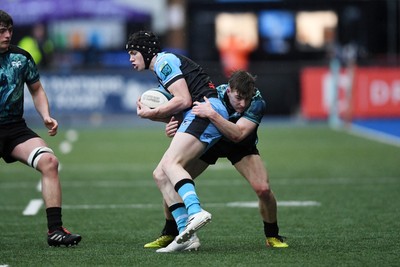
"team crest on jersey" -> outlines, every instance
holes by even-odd
[[[11,63],[12,67],[14,67],[19,68],[21,65],[22,67],[22,65],[21,61],[12,61]]]
[[[169,66],[168,62],[164,62],[164,63],[161,67],[161,73],[166,77],[172,73],[172,69],[170,65]]]

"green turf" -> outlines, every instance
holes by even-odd
[[[400,215],[400,148],[360,138],[343,132],[333,131],[323,125],[306,126],[270,125],[266,123],[259,131],[259,149],[268,168],[272,187],[279,201],[317,201],[321,206],[303,207],[279,206],[279,221],[281,234],[288,237],[289,249],[269,249],[265,247],[261,220],[256,208],[225,207],[228,202],[255,201],[257,196],[226,160],[221,160],[217,166],[209,169],[196,182],[198,193],[206,209],[213,213],[213,222],[199,232],[202,245],[200,251],[189,253],[159,254],[152,250],[143,248],[143,244],[157,237],[164,222],[161,205],[161,196],[150,176],[168,143],[162,128],[88,129],[78,129],[79,136],[70,154],[62,154],[57,147],[65,138],[65,131],[53,138],[44,137],[59,156],[62,166],[61,175],[63,190],[63,222],[70,230],[83,235],[83,240],[76,248],[48,248],[45,237],[46,225],[44,208],[35,216],[23,216],[22,212],[30,200],[42,197],[35,187],[39,181],[38,173],[18,163],[10,165],[0,161],[0,265],[19,266],[398,266],[400,247],[399,243]]]

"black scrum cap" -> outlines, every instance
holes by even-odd
[[[144,59],[145,64],[145,68],[148,69],[151,61],[154,56],[161,51],[160,44],[158,37],[153,33],[149,31],[140,31],[130,35],[130,36],[126,45],[126,50],[130,51],[131,50],[135,50],[139,51],[142,55]]]

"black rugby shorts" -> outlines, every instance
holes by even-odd
[[[29,128],[27,126],[24,120],[21,121],[4,125],[0,125],[0,158],[3,158],[5,162],[9,163],[17,161],[12,156],[11,158],[11,153],[17,145],[26,141],[32,138],[41,137],[38,135]]]
[[[203,161],[210,165],[214,165],[219,158],[227,158],[231,163],[233,165],[240,161],[243,157],[250,155],[259,155],[259,152],[255,144],[249,144],[248,142],[242,143],[235,143],[222,139],[219,141],[205,152],[200,158]]]

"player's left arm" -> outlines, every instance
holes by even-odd
[[[186,80],[182,77],[171,84],[168,88],[168,89],[174,97],[170,100],[167,104],[160,106],[160,112],[163,113],[168,113],[171,115],[177,114],[191,107],[192,105],[192,100]]]
[[[52,136],[56,135],[57,133],[58,126],[58,122],[50,116],[50,111],[48,99],[40,80],[32,84],[28,84],[28,88],[33,100],[34,105],[37,111],[42,118],[45,125],[48,130],[49,135]]]

